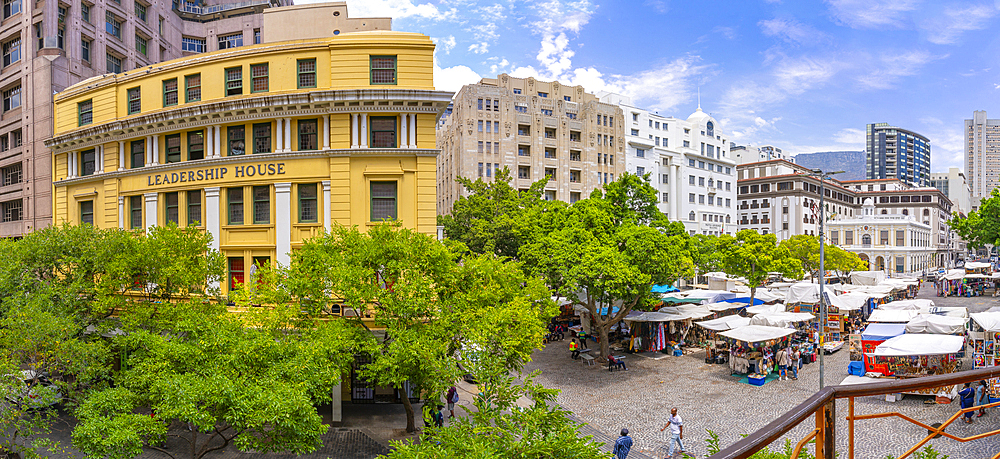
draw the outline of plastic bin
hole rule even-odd
[[[762,386],[765,384],[766,380],[766,376],[764,377],[757,378],[749,376],[748,377],[748,382],[752,385],[758,386]]]

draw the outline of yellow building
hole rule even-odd
[[[435,123],[450,101],[451,93],[433,90],[433,42],[423,34],[375,30],[341,33],[329,38],[274,42],[207,53],[83,81],[54,96],[54,137],[46,143],[52,151],[54,223],[90,223],[103,228],[141,229],[174,222],[181,226],[195,226],[212,234],[215,246],[228,258],[229,285],[240,280],[253,263],[288,262],[290,252],[308,238],[335,224],[364,227],[390,219],[429,235],[436,233],[436,166]]]

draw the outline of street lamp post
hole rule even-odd
[[[819,386],[822,390],[825,384],[824,377],[824,354],[821,344],[825,339],[825,329],[827,325],[827,307],[824,296],[825,272],[825,232],[824,228],[825,218],[825,180],[832,175],[842,173],[845,171],[827,172],[817,169],[813,169],[810,175],[817,178],[820,182],[819,193],[820,191],[820,205],[819,209],[820,225],[820,236],[819,240],[820,250],[819,285],[820,317],[817,332],[819,339],[816,344],[816,348],[819,355]]]

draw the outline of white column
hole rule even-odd
[[[144,194],[145,200],[145,212],[146,226],[147,230],[157,225],[158,219],[158,193],[153,192]]]
[[[283,152],[283,135],[281,134],[283,131],[281,118],[275,118],[275,127],[273,132],[273,136],[275,140],[275,152]]]
[[[118,221],[119,229],[125,229],[125,197],[119,195],[118,200]]]
[[[216,157],[221,157],[224,155],[224,151],[222,147],[221,126],[216,125],[214,128],[214,149]]]
[[[359,114],[355,113],[350,113],[351,125],[351,148],[356,150],[359,146],[359,134],[358,130],[359,120],[358,121]]]
[[[144,152],[145,158],[144,163],[144,167],[152,166],[152,160],[151,156],[152,152],[151,145],[151,136],[146,136],[144,139]]]
[[[213,134],[213,126],[207,126],[205,130],[204,142],[205,154],[205,158],[214,158],[215,156],[214,143],[213,145],[212,139],[214,139]]]
[[[125,171],[125,141],[119,141],[119,145],[118,149],[119,157],[118,171]]]
[[[326,150],[330,149],[330,115],[323,115],[323,136],[322,149]]]
[[[360,148],[368,148],[368,139],[367,118],[367,114],[363,113],[360,116],[360,124],[359,128],[360,132]]]
[[[408,123],[409,118],[409,114],[402,114],[400,117],[400,127],[399,131],[400,135],[399,148],[410,148],[409,136]]]
[[[285,137],[284,142],[285,152],[289,152],[293,151],[292,128],[291,129],[292,122],[292,118],[284,118],[284,133]]]
[[[95,149],[96,162],[95,173],[99,174],[104,172],[104,150],[103,145],[97,145]]]
[[[417,116],[418,115],[414,114],[409,115],[412,117],[410,124],[410,144],[411,148],[417,148]]]
[[[205,193],[205,219],[206,231],[212,236],[209,248],[212,250],[219,250],[220,244],[220,187],[208,187],[204,189]],[[215,281],[208,288],[216,291],[219,287],[219,282]]]
[[[342,393],[342,381],[338,380],[336,385],[332,388],[331,418],[332,422],[342,422],[342,402],[343,398]]]
[[[74,162],[75,152],[71,151],[67,153],[67,159],[66,168],[67,166],[66,175],[66,179],[70,179],[74,178]]]
[[[291,183],[285,182],[283,183],[275,183],[275,224],[276,246],[276,261],[283,266],[290,266],[291,238]]]
[[[332,216],[331,193],[331,183],[328,179],[327,181],[322,181],[323,195],[322,210],[325,215],[324,222],[324,229],[328,234],[332,229]]]
[[[159,162],[159,135],[153,135],[152,138],[153,164],[158,166]]]

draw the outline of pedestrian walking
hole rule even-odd
[[[788,351],[786,348],[780,348],[775,356],[775,360],[778,366],[779,372],[779,380],[787,380],[787,369],[789,365],[789,361],[790,359]]]
[[[793,375],[792,376],[792,380],[797,380],[798,371],[802,365],[800,349],[798,347],[794,347],[793,349],[791,361]]]
[[[450,413],[449,418],[454,418],[454,406],[458,403],[459,397],[456,386],[451,386],[448,391],[446,395],[447,407]]]
[[[627,428],[623,428],[620,432],[620,436],[616,441],[612,453],[616,459],[626,459],[633,444],[633,442],[630,436]]]
[[[958,394],[960,397],[960,405],[962,409],[971,408],[974,406],[975,396],[975,390],[971,388],[971,384],[967,382],[962,390]],[[968,424],[973,422],[972,417],[975,411],[969,411],[964,413],[964,422]]]
[[[576,339],[572,339],[569,345],[569,349],[571,353],[571,358],[575,360],[576,359],[578,359],[580,354],[579,350],[579,346],[576,341]]]
[[[985,380],[982,380],[976,388],[975,391],[975,405],[980,407],[977,417],[981,417],[985,415],[985,405],[988,405],[990,402],[987,383]]]
[[[671,413],[667,423],[661,430],[662,433],[668,426],[671,431],[671,438],[668,450],[668,458],[672,458],[674,455],[676,445],[680,454],[685,451],[682,441],[683,437],[683,422],[681,417],[677,413],[677,408],[675,407],[671,409]]]

